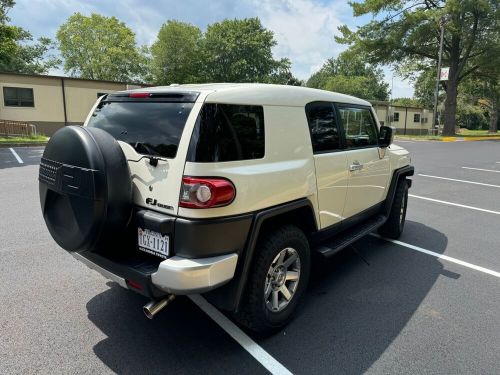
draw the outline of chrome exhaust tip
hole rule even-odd
[[[143,311],[147,318],[149,319],[153,319],[155,315],[168,305],[171,302],[175,299],[175,295],[172,294],[167,297],[163,299],[159,300],[153,300],[148,303],[143,307]]]

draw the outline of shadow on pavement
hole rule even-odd
[[[342,373],[357,374],[365,372],[384,352],[398,335],[415,312],[440,275],[448,276],[439,260],[373,237],[368,236],[355,243],[357,253],[347,250],[333,258],[315,265],[306,298],[294,321],[280,333],[258,341],[269,353],[294,373]],[[162,372],[177,373],[219,372],[257,373],[265,370],[208,317],[185,297],[179,297],[151,322],[143,316],[142,307],[148,300],[109,282],[110,289],[94,297],[87,305],[89,319],[108,337],[94,346],[94,353],[112,370],[119,373],[158,373]],[[445,251],[448,241],[445,235],[420,223],[408,221],[405,230],[422,239],[422,245],[429,244],[428,248],[441,254]]]
[[[260,341],[261,345],[294,373],[325,373],[360,374],[365,372],[387,349],[419,307],[436,280],[443,273],[443,266],[439,260],[431,256],[425,255],[373,237],[367,236],[354,244],[359,255],[348,249],[332,259],[316,264],[305,301],[296,319],[281,333]],[[440,253],[445,251],[448,241],[444,234],[422,224],[407,221],[405,231],[419,234],[433,251]]]
[[[94,346],[94,352],[101,361],[116,373],[202,373],[234,373],[236,368],[241,373],[254,374],[265,373],[264,369],[209,318],[187,298],[179,297],[152,320],[147,320],[142,311],[142,306],[149,301],[143,297],[109,282],[110,289],[92,298],[87,304],[88,318],[108,337]]]

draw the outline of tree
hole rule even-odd
[[[393,104],[398,106],[411,107],[421,107],[422,105],[418,99],[410,98],[406,98],[402,97],[404,98],[395,98],[390,101],[392,105]]]
[[[106,17],[94,13],[88,17],[76,12],[60,27],[57,33],[57,37],[61,54],[64,59],[64,70],[71,75],[89,79],[119,81],[130,81],[138,78],[145,69],[146,60],[140,49],[136,46],[135,35],[125,24],[114,17]]]
[[[340,54],[338,58],[331,58],[327,60],[321,69],[310,77],[307,82],[307,86],[310,87],[334,91],[360,97],[369,100],[387,100],[389,95],[389,86],[384,80],[384,76],[382,70],[364,62],[360,57],[348,50]]]
[[[272,82],[282,72],[288,69],[290,63],[288,59],[275,60],[272,53],[272,48],[276,43],[272,31],[265,29],[258,18],[247,18],[245,19],[228,19],[209,25],[203,39],[202,46],[203,52],[203,69],[206,81],[221,82]]]
[[[15,4],[15,0],[0,0],[0,71],[37,74],[46,73],[52,68],[56,67],[60,63],[58,59],[48,54],[54,47],[52,41],[48,38],[39,38],[37,43],[33,43],[33,37],[28,31],[16,26],[8,25],[9,19],[7,13]]]
[[[193,83],[201,81],[202,72],[201,65],[201,40],[202,34],[200,29],[193,25],[173,20],[170,20],[163,24],[158,34],[157,39],[151,48],[151,68],[155,83],[159,84],[184,83]]]
[[[345,25],[340,27],[342,36],[335,38],[338,42],[351,45],[371,63],[401,64],[419,61],[431,66],[438,58],[440,23],[444,22],[445,34],[443,52],[443,66],[449,67],[449,79],[445,84],[446,94],[443,135],[454,135],[457,104],[458,86],[467,77],[480,68],[492,64],[495,54],[499,54],[498,36],[499,32],[498,21],[500,13],[498,0],[365,0],[358,3],[351,3],[355,17],[372,13],[373,20],[353,32]]]

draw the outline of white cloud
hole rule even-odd
[[[196,0],[165,0],[159,1],[123,0],[119,1],[103,0],[18,0],[9,15],[12,19],[12,23],[28,30],[36,37],[47,36],[54,39],[58,28],[72,13],[79,12],[87,15],[93,12],[116,17],[127,24],[136,34],[138,44],[152,44],[161,25],[169,19],[175,19],[194,24],[204,30],[208,24],[230,18],[259,17],[265,27],[273,31],[278,44],[274,49],[275,56],[291,58],[293,74],[302,79],[306,79],[323,65],[326,59],[336,56],[347,47],[334,42],[334,35],[338,34],[338,25],[347,24],[351,27],[367,21],[367,17],[353,18],[352,10],[346,1],[340,0],[221,0],[204,1]],[[393,97],[411,96],[413,91],[410,84],[395,76],[394,83]],[[391,73],[388,67],[385,71],[387,82],[392,83]]]
[[[333,37],[338,34],[337,27],[344,23],[338,15],[344,13],[348,3],[343,1],[324,3],[314,2],[310,0],[250,0],[258,10],[258,15],[265,26],[273,31],[278,42],[274,52],[279,57],[289,57],[293,64],[293,73],[302,79],[306,79],[315,71],[319,69],[327,58],[338,55],[345,47],[335,43]]]

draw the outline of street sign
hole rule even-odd
[[[449,72],[449,67],[443,67],[445,68],[441,68],[440,73],[440,81],[446,81],[448,80]]]

